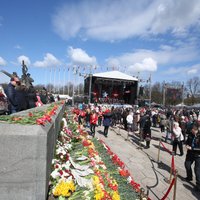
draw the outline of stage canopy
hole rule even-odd
[[[138,79],[137,78],[123,73],[118,71],[108,71],[110,72],[96,73],[91,76],[96,77],[107,79],[105,78],[118,80],[129,81],[138,81]]]
[[[138,80],[137,78],[123,73],[118,71],[111,71],[107,72],[99,73],[92,74],[86,78],[85,77],[84,92],[85,96],[89,95],[90,102],[109,103],[132,104],[136,101],[137,97],[137,92]]]

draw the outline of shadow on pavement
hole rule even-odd
[[[160,145],[160,150],[166,152],[170,153],[166,150],[166,149],[161,146]],[[152,144],[155,148],[159,149],[159,145],[153,144]],[[170,149],[169,151],[171,151]]]
[[[102,136],[106,137],[104,134],[104,132],[100,130],[96,131],[101,135],[104,135]],[[109,130],[108,132],[108,137],[109,135]]]
[[[129,135],[130,138],[132,142],[139,146],[141,146],[143,149],[145,146],[142,142],[142,140],[141,142],[139,136],[138,138],[135,134],[133,135]]]
[[[158,199],[160,199],[155,193],[152,189],[156,187],[157,185],[158,187],[159,181],[157,173],[158,172],[155,168],[154,163],[156,162],[147,154],[149,153],[144,152],[147,156],[151,163],[152,167],[152,169],[155,175],[156,181],[154,185],[146,185],[147,189],[147,196],[149,196],[149,194],[150,190],[152,194]]]
[[[195,192],[194,185],[195,184],[192,184],[193,186],[185,184],[182,185],[188,190],[191,191],[192,195],[196,197],[198,199],[200,199],[200,192],[196,191]]]

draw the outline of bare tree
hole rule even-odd
[[[198,93],[199,95],[200,89],[200,81],[199,77],[194,77],[188,80],[186,85],[187,87],[188,97],[190,98],[191,102],[191,104],[194,104],[195,102],[195,98],[196,100]]]
[[[156,82],[156,83],[152,85],[151,89],[152,93],[151,91],[152,98],[152,102],[154,102],[158,104],[162,104],[162,96],[163,98],[162,91],[162,85],[158,82]]]
[[[194,97],[199,93],[200,89],[200,81],[199,77],[195,77],[190,79],[187,81],[187,88],[190,95],[190,96],[194,96]]]

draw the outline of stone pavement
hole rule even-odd
[[[152,137],[151,144],[149,149],[141,148],[139,147],[144,147],[145,142],[140,143],[137,134],[131,134],[129,140],[125,140],[127,137],[127,132],[119,127],[110,127],[107,139],[103,134],[103,126],[100,127],[96,127],[96,133],[95,137],[97,137],[101,139],[110,147],[112,151],[118,155],[121,160],[125,163],[127,168],[136,182],[140,184],[144,188],[146,193],[148,192],[150,198],[153,200],[161,199],[169,188],[169,184],[167,182],[170,176],[171,156],[163,147],[161,147],[160,154],[159,163],[158,160],[158,154],[159,140],[163,137],[159,129],[160,128],[152,128]],[[183,178],[186,176],[184,165],[185,156],[186,152],[183,156],[175,155],[175,167],[178,171],[177,188],[176,196],[176,200],[200,200],[200,192],[197,192],[193,189],[195,185],[194,179],[191,183],[185,182]],[[170,200],[174,199],[173,198],[174,187],[166,199]],[[163,143],[169,150],[173,149],[171,145],[163,142]],[[177,152],[179,155],[179,151],[177,148]]]

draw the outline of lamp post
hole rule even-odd
[[[89,100],[88,102],[90,105],[91,101],[91,93],[92,79],[92,74],[90,72],[89,77]]]
[[[166,100],[166,83],[164,83],[163,90],[163,106],[165,106]]]
[[[74,84],[73,82],[72,91],[72,106],[74,106]]]
[[[150,73],[149,82],[149,107],[151,107],[151,97],[152,99],[151,93],[152,95],[151,90],[151,75]]]

